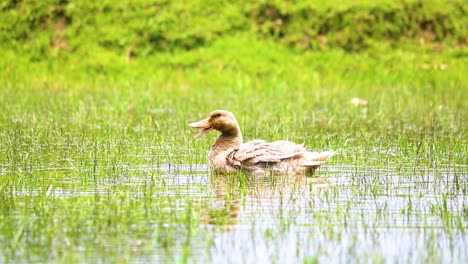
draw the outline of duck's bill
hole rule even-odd
[[[198,138],[206,134],[212,130],[213,129],[210,125],[207,119],[196,122],[190,123],[189,126],[193,128],[197,128],[202,129],[201,131],[194,136],[194,138]]]

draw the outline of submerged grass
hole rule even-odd
[[[2,60],[0,106],[0,241],[3,261],[47,261],[66,262],[101,261],[169,261],[173,262],[233,260],[296,261],[311,263],[332,260],[394,262],[451,260],[455,262],[466,260],[467,191],[467,102],[466,51],[453,49],[435,53],[410,47],[393,50],[387,47],[358,54],[332,50],[321,52],[300,52],[272,43],[241,37],[218,39],[211,47],[130,61],[110,54],[112,63],[97,64],[91,59],[63,55],[43,61],[32,62],[25,56],[6,51]],[[309,149],[335,149],[338,155],[318,172],[329,184],[312,179],[251,179],[242,175],[229,178],[209,178],[206,165],[206,155],[214,134],[195,141],[186,123],[202,118],[213,109],[228,109],[236,114],[245,138],[286,139],[304,143]],[[354,105],[349,101],[355,97],[367,100],[367,104]]]

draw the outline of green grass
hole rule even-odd
[[[393,49],[384,45],[377,49],[361,53],[348,53],[338,50],[300,52],[275,43],[240,35],[218,39],[210,46],[193,50],[159,54],[131,61],[110,51],[97,59],[59,53],[49,58],[34,61],[28,55],[6,50],[0,63],[0,197],[0,244],[2,261],[49,262],[134,262],[138,260],[181,262],[204,260],[215,262],[221,258],[250,260],[261,257],[273,261],[293,259],[309,263],[322,262],[330,259],[387,262],[398,260],[436,261],[448,258],[456,262],[466,260],[467,188],[467,62],[465,49],[446,49],[438,53],[425,48],[410,46]],[[195,141],[187,123],[201,119],[214,109],[226,109],[235,113],[241,125],[245,139],[290,140],[304,143],[310,149],[335,149],[339,153],[317,174],[331,182],[333,186],[321,189],[310,179],[286,181],[282,179],[257,180],[242,176],[225,179],[211,179],[205,168],[207,152],[215,133]],[[418,256],[403,250],[403,256],[392,255],[387,246],[401,241]],[[355,97],[367,99],[368,105],[354,106],[349,101]],[[255,252],[248,246],[257,245]]]

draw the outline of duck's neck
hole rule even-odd
[[[213,146],[212,145],[212,150],[213,154],[228,150],[228,149],[233,148],[238,148],[243,142],[242,135],[240,131],[240,128],[235,128],[237,129],[227,132],[223,132],[216,140]]]

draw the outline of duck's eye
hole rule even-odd
[[[214,115],[215,118],[218,118],[222,115],[219,113]]]

